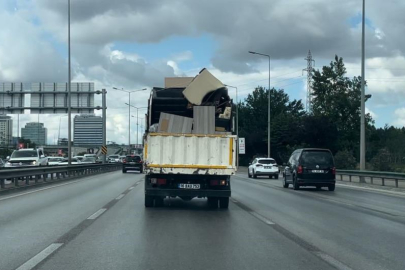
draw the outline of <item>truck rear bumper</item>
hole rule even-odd
[[[145,195],[154,196],[166,196],[191,197],[230,197],[231,195],[231,190],[189,190],[169,189],[146,189],[145,191]]]

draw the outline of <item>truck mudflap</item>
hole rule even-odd
[[[163,197],[167,196],[174,197],[193,197],[191,198],[200,197],[200,198],[207,197],[230,197],[231,195],[231,190],[195,190],[167,189],[155,189],[151,188],[153,189],[145,189],[145,195],[150,196],[156,196]]]

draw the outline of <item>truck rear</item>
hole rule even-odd
[[[148,207],[162,205],[164,197],[179,197],[185,200],[190,200],[195,197],[200,198],[208,198],[209,205],[213,207],[227,208],[231,194],[231,189],[230,176],[235,174],[236,169],[235,164],[235,156],[236,136],[230,135],[207,135],[150,133],[147,137],[144,147],[145,170],[146,174],[145,181],[145,206]]]
[[[207,198],[209,206],[213,208],[228,208],[231,191],[231,176],[236,173],[237,143],[237,136],[233,135],[235,119],[233,114],[232,103],[225,86],[204,69],[194,78],[184,78],[171,81],[166,78],[165,88],[153,88],[150,96],[146,124],[147,128],[144,138],[144,151],[145,193],[145,207],[162,206],[165,198],[172,198],[179,197],[186,201],[196,198]]]

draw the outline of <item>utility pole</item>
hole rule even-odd
[[[106,146],[106,93],[107,93],[105,89],[102,89],[102,122],[103,120],[102,129],[102,141],[103,139],[102,145],[105,146]],[[106,155],[102,155],[102,163],[105,164],[106,162]]]
[[[362,42],[361,46],[362,48],[361,71],[361,117],[360,140],[360,170],[365,170],[365,0],[363,0],[362,21]],[[360,179],[361,182],[364,182],[364,179]]]
[[[307,88],[306,107],[307,111],[309,114],[312,110],[312,76],[313,68],[312,64],[314,63],[315,66],[315,60],[313,60],[312,55],[310,49],[307,56],[307,58],[303,59],[307,61],[307,68],[302,71],[307,71]]]
[[[68,109],[68,165],[71,165],[72,151],[71,146],[72,148],[71,142],[72,138],[71,133],[71,86],[71,52],[70,31],[70,17],[71,13],[70,6],[70,0],[68,0],[68,103],[67,101]]]

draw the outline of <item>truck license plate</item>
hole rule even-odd
[[[312,173],[324,173],[324,170],[312,170]]]
[[[182,184],[178,184],[178,187],[181,189],[200,189],[200,184],[186,184],[180,183]]]

